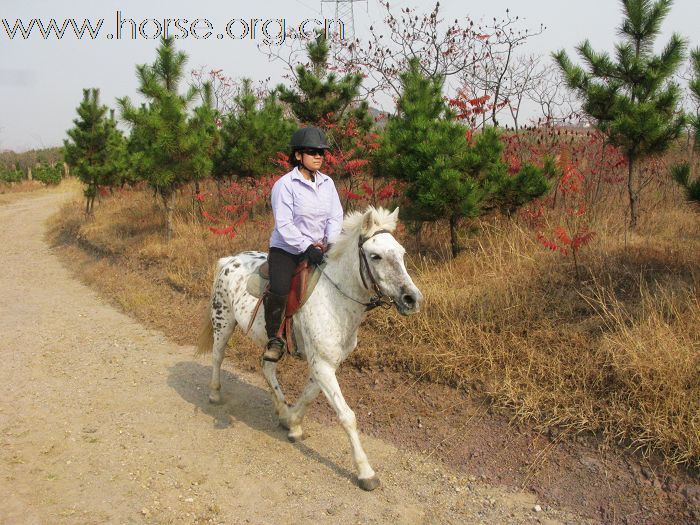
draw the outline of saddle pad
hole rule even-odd
[[[260,274],[259,269],[264,265],[260,265],[250,274],[246,282],[246,286],[247,292],[257,298],[262,297],[269,284],[269,279],[264,277]],[[299,307],[301,307],[308,299],[320,279],[322,269],[326,266],[325,262],[314,269],[308,280],[306,289],[302,296],[302,300]]]
[[[269,280],[262,277],[256,268],[249,276],[246,282],[246,286],[247,292],[257,298],[260,298],[263,294],[269,283]]]

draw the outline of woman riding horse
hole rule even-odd
[[[293,273],[298,264],[306,257],[312,265],[323,262],[323,251],[340,235],[343,219],[343,211],[335,185],[332,179],[319,171],[326,151],[329,147],[322,131],[315,127],[300,128],[293,134],[290,144],[290,162],[295,168],[278,180],[273,187],[271,198],[275,225],[270,239],[268,260],[269,266],[270,290],[264,297],[265,324],[268,340],[262,360],[276,362],[284,355],[285,341],[276,335],[281,324]]]

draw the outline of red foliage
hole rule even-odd
[[[341,195],[342,195],[348,199],[353,200],[358,200],[362,198],[362,196],[358,194],[346,189],[347,188],[341,188]]]
[[[560,193],[568,201],[563,209],[563,216],[558,219],[554,218],[553,201],[555,194],[549,196],[546,200],[551,205],[545,208],[543,200],[538,200],[523,210],[523,215],[529,224],[537,230],[536,239],[546,248],[554,251],[558,251],[564,256],[572,254],[577,265],[576,256],[579,249],[587,244],[593,239],[595,232],[590,230],[587,215],[588,207],[586,203],[587,189],[585,178],[579,169],[568,161],[563,161],[568,163],[560,167],[561,174],[556,184]],[[567,159],[564,154],[559,159]],[[549,226],[553,221],[557,225]]]
[[[535,201],[521,211],[522,216],[535,231],[538,242],[548,249],[573,256],[578,273],[577,252],[595,237],[595,232],[590,229],[589,211],[611,187],[625,181],[624,172],[626,161],[621,151],[605,143],[603,135],[594,131],[544,127],[530,130],[527,134],[511,134],[503,138],[505,146],[504,155],[512,170],[516,165],[515,158],[532,163],[540,167],[544,166],[546,157],[552,159],[559,175],[553,182],[553,191],[545,198]]]
[[[286,173],[292,170],[292,166],[289,160],[288,155],[282,152],[278,152],[276,156],[275,163],[281,170]]]
[[[378,196],[380,200],[384,201],[399,196],[400,192],[397,187],[398,181],[392,180],[388,183],[379,191]]]
[[[488,103],[490,96],[488,95],[477,97],[470,97],[464,89],[460,89],[454,98],[449,98],[447,101],[449,106],[456,111],[456,118],[459,120],[472,120],[475,116],[483,113],[491,107]]]
[[[208,230],[217,235],[225,235],[231,238],[235,237],[240,227],[249,221],[252,210],[266,206],[269,200],[272,187],[279,176],[273,177],[264,177],[256,180],[250,179],[234,180],[222,188],[219,195],[225,202],[215,214],[202,209],[202,215],[207,221],[218,224],[218,226],[210,226]]]

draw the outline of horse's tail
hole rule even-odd
[[[213,334],[213,325],[211,317],[211,300],[205,311],[202,322],[198,342],[197,349],[195,353],[196,356],[200,356],[212,352],[214,339]]]
[[[214,339],[213,335],[212,310],[212,303],[214,296],[214,291],[216,283],[219,278],[223,264],[222,259],[220,259],[217,264],[211,295],[206,309],[204,313],[199,336],[198,343],[195,355],[199,356],[210,353],[212,352]]]

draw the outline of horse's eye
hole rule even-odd
[[[376,254],[371,254],[370,257],[372,260],[377,261],[382,259],[382,257]]]

